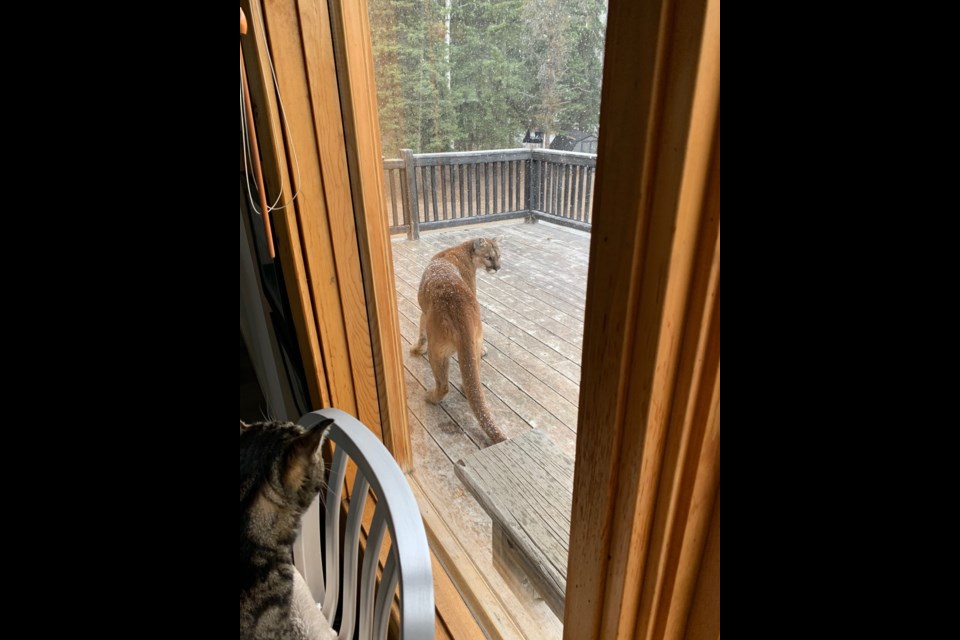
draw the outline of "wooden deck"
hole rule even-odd
[[[575,454],[586,283],[590,235],[545,223],[531,224],[517,223],[424,234],[418,241],[395,238],[393,249],[411,428],[417,478],[452,531],[456,532],[465,551],[509,611],[520,610],[518,622],[523,629],[538,630],[528,637],[561,638],[562,626],[543,600],[522,599],[518,608],[502,576],[494,569],[491,556],[492,521],[454,475],[455,462],[491,444],[480,428],[463,394],[458,364],[450,367],[451,391],[438,407],[425,402],[426,391],[435,385],[427,358],[410,356],[409,349],[417,335],[420,312],[416,297],[420,278],[431,257],[440,250],[479,236],[501,236],[501,270],[497,274],[477,273],[478,296],[484,323],[484,337],[488,352],[481,363],[481,377],[487,401],[501,429],[510,438],[531,429],[539,429],[572,458]]]

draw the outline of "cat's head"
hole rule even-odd
[[[333,421],[325,420],[309,429],[290,423],[259,423],[248,425],[240,422],[240,490],[241,536],[247,535],[260,544],[289,544],[293,542],[298,531],[300,518],[324,485],[324,464],[321,452],[321,446]]]

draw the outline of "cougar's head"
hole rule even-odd
[[[500,257],[499,238],[477,238],[473,244],[473,257],[475,265],[479,268],[484,268],[488,272],[492,273],[500,270]]]

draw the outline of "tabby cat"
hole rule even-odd
[[[333,421],[325,420],[309,430],[295,424],[263,423],[248,425],[240,423],[240,640],[304,640],[308,635],[292,610],[295,578],[300,579],[291,561],[291,547],[299,531],[302,516],[324,485],[324,465],[321,453],[321,446]]]

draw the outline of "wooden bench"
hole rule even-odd
[[[456,464],[456,474],[491,517],[493,524],[493,561],[514,589],[523,590],[528,584],[543,598],[559,618],[563,620],[574,470],[574,461],[566,455],[542,431],[532,430],[521,435],[470,455]]]

